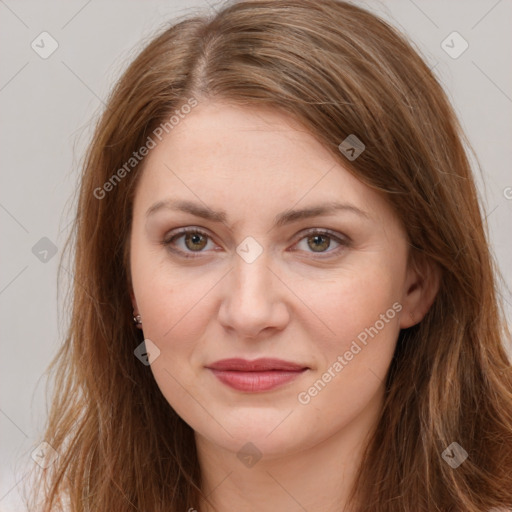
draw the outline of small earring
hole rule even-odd
[[[138,327],[142,325],[142,321],[141,316],[142,315],[138,314],[134,316],[133,315],[133,320],[136,326]]]

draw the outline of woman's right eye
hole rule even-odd
[[[170,251],[179,254],[187,258],[199,257],[192,254],[205,252],[203,249],[207,248],[209,241],[213,244],[208,234],[196,228],[185,228],[175,233],[162,242]]]

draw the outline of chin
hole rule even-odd
[[[277,457],[302,450],[310,445],[314,445],[315,441],[311,435],[312,429],[307,428],[304,423],[300,426],[293,419],[294,413],[289,411],[273,411],[273,414],[261,414],[254,410],[250,413],[245,411],[244,418],[238,418],[234,421],[225,421],[218,428],[212,429],[213,420],[206,425],[197,425],[196,434],[204,438],[210,443],[217,445],[228,451],[236,453],[238,457],[241,452],[248,451],[249,455],[253,451],[266,457]],[[302,432],[303,428],[307,432]]]

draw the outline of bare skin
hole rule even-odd
[[[132,299],[135,311],[142,316],[144,334],[161,352],[150,366],[157,383],[170,405],[194,430],[205,490],[211,503],[190,503],[190,507],[202,512],[242,510],[264,512],[277,510],[338,512],[343,511],[366,438],[375,426],[383,401],[384,380],[400,330],[421,321],[437,291],[436,279],[425,279],[407,264],[409,247],[403,227],[384,198],[355,178],[301,126],[277,111],[242,108],[220,103],[204,103],[192,111],[149,153],[135,196],[131,242]],[[223,358],[253,359],[268,357],[298,363],[306,369],[294,379],[268,391],[240,391],[221,382],[207,366]],[[215,212],[224,211],[226,218],[220,222],[162,206],[147,214],[154,204],[171,200],[189,201]],[[275,217],[285,212],[331,203],[340,202],[344,208],[274,226]],[[177,233],[184,226],[201,232],[187,235]],[[262,252],[250,263],[240,255]]]

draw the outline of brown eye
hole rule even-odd
[[[308,242],[308,246],[315,252],[322,252],[329,248],[331,243],[331,240],[329,236],[324,234],[316,234],[311,236],[307,237]]]
[[[162,241],[162,244],[170,251],[186,258],[200,257],[204,253],[205,253],[215,245],[208,234],[196,228],[187,228],[179,231],[173,235]]]
[[[325,257],[336,256],[342,251],[350,246],[351,242],[350,238],[342,234],[338,234],[330,231],[313,228],[306,232],[300,240],[295,245],[293,250],[299,250],[310,254],[315,252],[320,257]]]
[[[186,247],[192,251],[200,251],[206,246],[207,242],[207,237],[200,233],[186,233],[185,236],[185,243]]]

